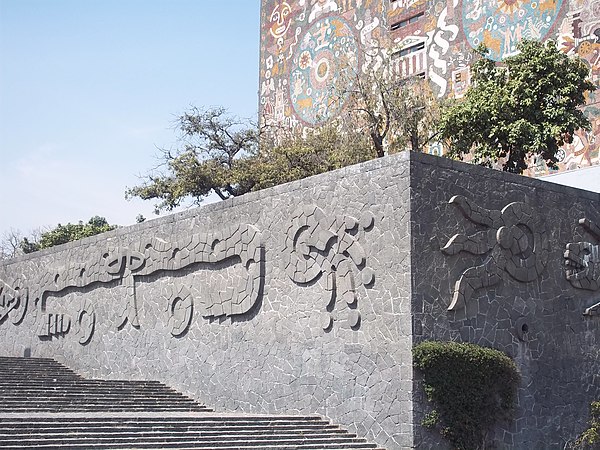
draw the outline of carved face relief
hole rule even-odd
[[[596,291],[600,288],[600,245],[589,242],[576,242],[567,244],[564,254],[565,262],[565,274],[566,278],[574,288]],[[586,218],[581,218],[578,223],[597,240],[600,240],[600,228],[595,224]],[[600,315],[600,302],[598,302],[584,310],[584,314],[589,316]]]
[[[290,26],[291,20],[290,13],[291,15],[291,7],[287,2],[283,2],[276,6],[272,12],[269,21],[270,19],[271,26],[269,30],[271,35],[276,39],[283,37],[287,32]]]
[[[595,291],[600,288],[600,247],[589,242],[568,243],[564,252],[565,264],[565,275],[567,279],[575,288]]]

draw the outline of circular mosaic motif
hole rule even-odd
[[[516,44],[522,39],[543,40],[551,29],[563,4],[563,0],[463,0],[462,13],[464,32],[470,45],[475,49],[483,42],[490,51],[490,57],[497,61],[516,53]]]
[[[348,86],[347,79],[343,88],[341,84],[345,73],[351,73],[358,70],[358,45],[350,27],[346,21],[339,17],[326,17],[314,23],[302,38],[293,58],[293,67],[291,71],[289,87],[291,102],[294,110],[298,117],[309,125],[321,125],[337,115],[343,107],[346,97],[339,92]]]

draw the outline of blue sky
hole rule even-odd
[[[190,106],[224,106],[237,116],[255,118],[258,107],[259,0],[0,0],[0,237],[12,227],[26,233],[35,228],[88,219],[94,215],[106,216],[110,223],[125,225],[133,223],[138,214],[153,218],[153,201],[124,200],[125,188],[141,183],[139,178],[157,164],[158,149],[177,146],[177,135],[173,129],[175,118]]]

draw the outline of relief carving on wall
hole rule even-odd
[[[140,327],[138,299],[136,293],[136,277],[180,271],[196,264],[209,267],[219,264],[232,264],[238,270],[224,274],[218,267],[209,273],[208,287],[199,303],[201,315],[208,318],[227,317],[245,314],[256,304],[262,294],[264,282],[264,246],[261,233],[254,225],[243,225],[226,227],[218,232],[189,234],[185,238],[171,242],[155,237],[140,240],[125,247],[108,248],[85,262],[77,262],[45,273],[29,284],[33,287],[30,296],[41,309],[38,325],[38,334],[42,339],[63,336],[74,331],[83,346],[93,337],[97,316],[90,302],[86,302],[74,318],[61,312],[46,311],[46,298],[51,294],[60,294],[67,290],[87,292],[102,284],[117,283],[124,288],[124,301],[117,313],[116,327],[121,330],[128,322],[135,328]],[[190,293],[185,294],[179,293],[166,299],[169,303],[166,319],[174,336],[180,336],[188,329],[193,309],[193,301]],[[10,313],[14,323],[20,323],[27,309],[28,289],[14,288],[5,283],[0,284],[0,321]]]
[[[287,232],[285,270],[289,277],[300,286],[316,283],[328,294],[325,303],[326,313],[323,317],[322,326],[325,331],[331,330],[334,320],[333,314],[338,300],[343,300],[348,306],[348,324],[351,329],[359,329],[361,318],[358,308],[357,283],[369,287],[374,283],[375,276],[373,270],[366,266],[367,260],[366,253],[359,241],[364,232],[372,230],[374,223],[374,216],[366,211],[359,220],[349,216],[330,217],[326,215],[323,210],[316,206],[305,206],[296,210],[292,216],[292,222]]]
[[[18,280],[11,286],[0,279],[0,325],[10,316],[13,324],[17,325],[21,323],[27,311],[28,305],[28,291],[27,287],[21,288],[21,284]]]
[[[566,244],[566,248],[564,253],[565,263],[565,274],[566,278],[574,288],[596,291],[600,288],[600,245],[589,242],[583,241]],[[595,224],[586,218],[579,219],[579,224],[598,241],[600,241],[600,228]],[[600,301],[584,310],[584,315],[600,315]]]
[[[186,334],[192,322],[194,305],[192,296],[189,290],[184,287],[177,289],[171,287],[168,297],[168,306],[167,310],[169,318],[167,326],[174,337],[180,337]]]
[[[488,210],[472,203],[462,196],[458,195],[451,198],[449,203],[455,205],[467,219],[484,228],[471,235],[455,234],[441,250],[446,256],[465,252],[475,255],[486,255],[483,264],[466,269],[455,284],[452,301],[447,310],[455,310],[459,305],[464,306],[477,290],[499,284],[505,272],[519,282],[531,282],[539,277],[546,266],[549,252],[547,231],[544,224],[529,205],[519,202],[510,203],[501,210]]]

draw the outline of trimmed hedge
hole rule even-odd
[[[514,408],[520,378],[516,365],[509,356],[497,350],[466,343],[428,341],[419,344],[413,348],[414,365],[422,372],[425,393],[435,408],[424,418],[422,425],[429,428],[439,428],[440,432],[457,450],[472,450],[484,447],[487,435],[498,421],[509,418]]]

